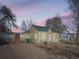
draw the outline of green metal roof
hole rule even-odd
[[[47,32],[49,29],[49,27],[41,26],[33,25],[36,30],[39,31]]]

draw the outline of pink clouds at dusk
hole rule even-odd
[[[10,8],[16,17],[17,22],[20,26],[23,19],[24,20],[30,20],[30,19],[34,21],[34,23],[41,26],[42,24],[42,26],[45,25],[46,19],[51,18],[55,16],[57,15],[55,14],[59,14],[61,17],[68,16],[71,14],[68,12],[64,12],[65,10],[68,6],[68,5],[65,0],[61,0],[61,3],[60,0],[4,0],[6,1],[3,0],[1,1],[0,2],[1,2],[9,7],[10,7]]]
[[[43,19],[39,20],[36,20],[35,24],[37,25],[44,26],[45,26],[46,20],[41,20]]]
[[[69,11],[64,11],[66,12],[61,13],[61,16],[63,24],[68,25],[72,20],[72,18],[73,14]]]
[[[18,33],[22,31],[21,30],[18,26],[18,28],[13,27],[12,29],[11,27],[12,32]]]
[[[54,6],[47,8],[52,12],[53,11],[58,12],[58,8]]]
[[[73,15],[71,11],[65,11],[61,13],[61,16],[66,17],[64,16],[68,17],[66,16],[72,16]]]
[[[35,10],[35,12],[41,9],[40,8],[40,7],[36,5],[32,5],[34,6],[26,6],[28,7],[24,6],[15,6],[11,7],[12,11],[16,14],[20,15],[26,13],[27,14],[29,12],[34,12]]]
[[[72,15],[74,15],[70,12],[69,7],[69,5],[67,1],[65,0],[0,0],[0,4],[1,3],[4,5],[8,6],[8,8],[10,8],[13,13],[16,17],[16,24],[17,24],[19,28],[12,28],[12,31],[18,33],[16,32],[22,31],[21,24],[22,26],[22,21],[26,21],[26,24],[28,24],[28,21],[31,20],[33,21],[33,24],[41,26],[45,26],[46,22],[47,19],[50,18],[48,19],[55,17],[57,15],[59,15],[61,17],[63,24],[70,26],[67,24],[72,24],[70,23],[72,20]]]

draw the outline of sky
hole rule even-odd
[[[15,16],[16,16],[17,23],[18,27],[19,25],[20,27],[23,20],[27,22],[25,23],[28,23],[30,21],[37,25],[44,26],[46,22],[47,19],[50,18],[51,18],[57,15],[61,16],[63,20],[62,19],[63,23],[64,24],[69,25],[70,24],[70,20],[69,17],[71,14],[71,13],[68,8],[69,8],[69,6],[67,2],[67,0],[0,0],[0,4],[1,3],[8,6],[12,11]]]
[[[0,3],[7,5],[12,11],[16,17],[18,25],[21,25],[19,24],[23,21],[21,20],[24,20],[28,22],[28,20],[32,20],[35,24],[40,25],[45,25],[45,23],[46,19],[51,18],[57,15],[57,14],[65,16],[63,15],[69,15],[69,11],[67,11],[68,7],[67,0],[0,0]]]

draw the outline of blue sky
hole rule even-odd
[[[68,10],[67,12],[68,7],[67,0],[0,0],[0,2],[8,6],[12,11],[15,15],[17,20],[18,25],[20,25],[20,24],[22,21],[23,20],[27,21],[31,19],[32,20],[37,24],[40,25],[44,25],[45,24],[45,20],[52,17],[56,16],[57,14],[62,15],[63,15],[63,16],[68,14]]]

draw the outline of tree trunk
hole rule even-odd
[[[76,17],[77,29],[77,34],[76,39],[78,42],[79,38],[79,11]]]

